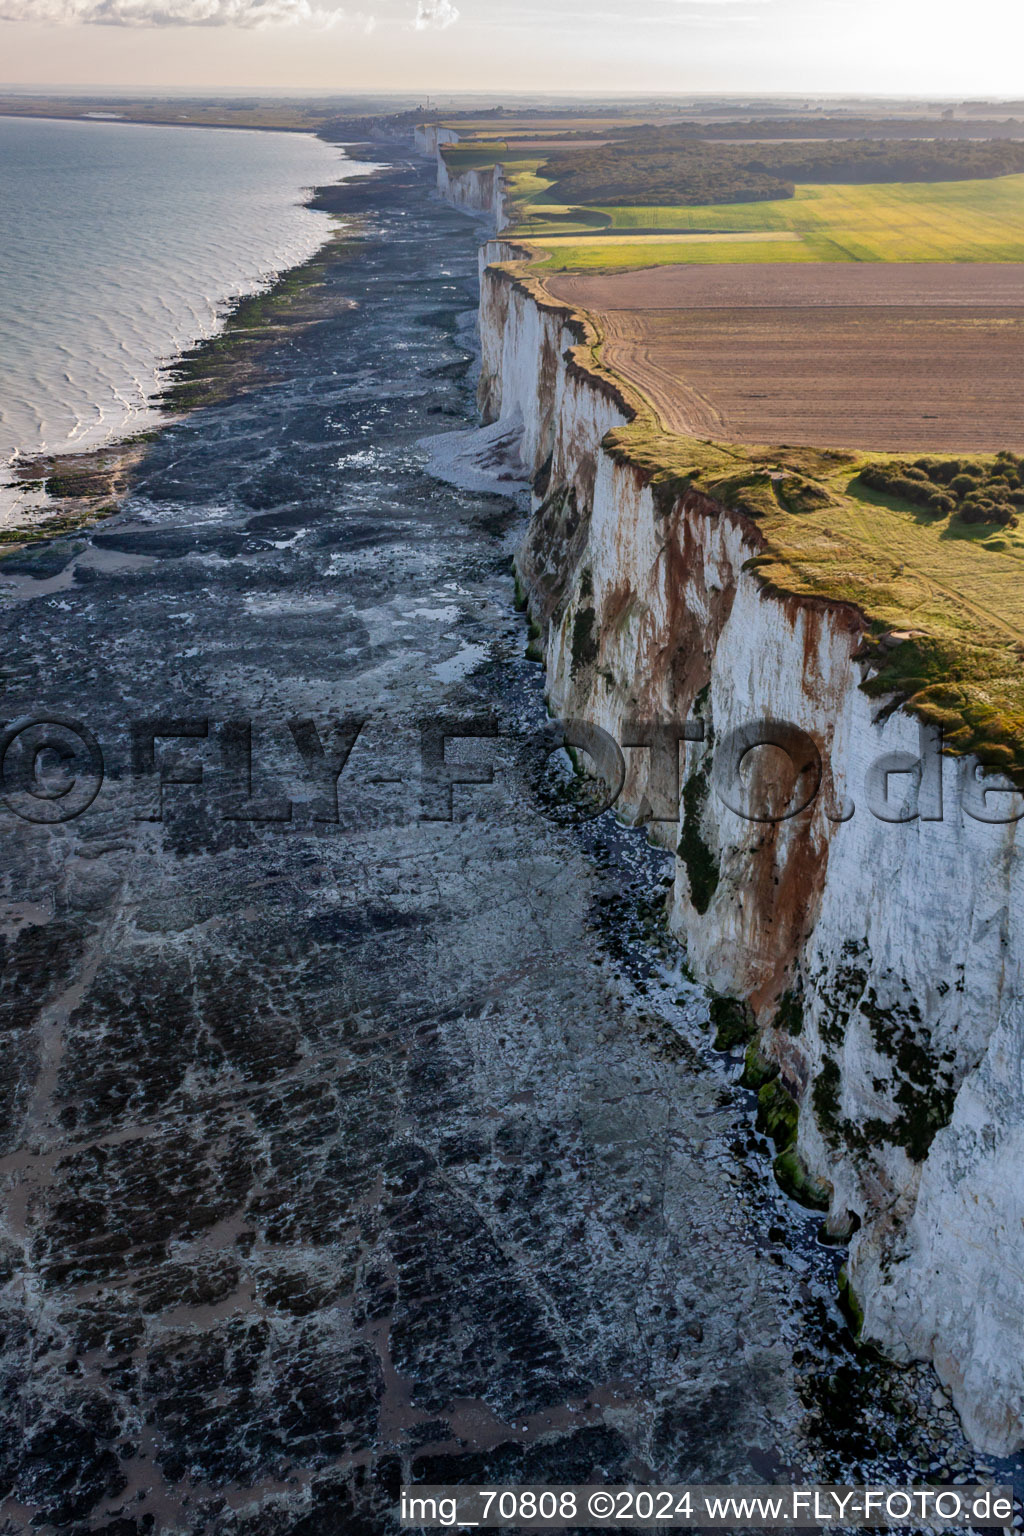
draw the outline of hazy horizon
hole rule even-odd
[[[550,6],[489,0],[370,0],[353,9],[328,0],[0,0],[0,42],[8,88],[57,91],[74,89],[426,94],[551,93],[570,95],[802,94],[980,98],[1021,95],[1017,45],[1024,33],[1020,11],[1001,0],[979,0],[969,9],[948,0],[722,0],[641,0],[640,6],[608,3],[596,10],[583,0],[557,0]]]
[[[92,99],[100,96],[157,99],[158,95],[209,100],[251,96],[267,102],[309,99],[313,102],[381,102],[393,107],[406,103],[454,104],[487,107],[513,101],[542,107],[567,101],[651,104],[766,103],[788,103],[838,105],[871,102],[881,104],[916,103],[947,107],[953,105],[1024,106],[1024,86],[1014,93],[960,93],[873,91],[757,91],[750,89],[691,91],[674,93],[669,91],[591,90],[581,87],[549,91],[515,88],[483,90],[387,89],[380,87],[275,86],[271,84],[245,83],[199,87],[178,81],[154,86],[143,82],[0,81],[0,95],[58,98],[64,95]]]

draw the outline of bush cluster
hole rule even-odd
[[[911,463],[899,461],[869,466],[861,471],[860,478],[867,486],[901,498],[921,507],[937,517],[955,514],[966,524],[992,523],[1002,526],[1016,526],[1020,509],[1024,506],[1024,458],[1004,450],[988,463],[962,458],[920,458]]]

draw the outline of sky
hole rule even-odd
[[[689,95],[696,92],[903,94],[936,97],[1021,97],[1024,9],[1019,0],[775,0],[356,0],[342,4],[335,0],[0,0],[0,81],[3,85],[165,88],[416,92],[420,94],[529,91]]]

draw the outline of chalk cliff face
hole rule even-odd
[[[497,230],[502,228],[506,222],[504,203],[504,178],[501,166],[488,166],[451,173],[443,157],[439,152],[437,158],[437,183],[440,194],[457,207],[467,212],[485,215]],[[453,135],[446,143],[458,138]]]
[[[848,1272],[865,1334],[899,1357],[932,1358],[972,1437],[987,1452],[1005,1453],[1024,1444],[1024,1117],[1024,997],[1019,913],[1024,892],[1016,824],[988,825],[966,813],[1011,809],[1011,795],[984,792],[973,763],[939,757],[908,713],[881,708],[861,690],[863,621],[853,608],[767,593],[746,563],[759,552],[757,526],[692,489],[675,500],[653,491],[646,474],[604,438],[632,416],[628,399],[593,367],[580,322],[505,265],[515,248],[494,241],[484,252],[480,317],[482,414],[518,433],[524,474],[534,480],[535,512],[517,564],[543,638],[552,707],[559,715],[599,723],[622,744],[635,737],[637,722],[700,722],[705,739],[685,744],[680,799],[672,795],[671,770],[647,748],[623,746],[628,775],[620,807],[680,853],[670,916],[697,975],[719,992],[749,1001],[756,1016],[762,1055],[800,1111],[795,1142],[776,1162],[787,1186],[828,1207],[830,1228],[852,1236]],[[799,729],[753,751],[739,770],[736,732],[764,719]],[[814,762],[782,801],[809,738],[821,760],[820,788],[805,810],[780,821],[750,819],[793,809],[813,787]]]
[[[431,123],[426,123],[416,127],[413,134],[414,146],[421,153],[432,159],[438,156],[439,149],[442,144],[457,143],[459,137],[457,131]]]
[[[443,146],[457,144],[460,138],[458,131],[431,123],[424,123],[413,129],[413,148],[436,164],[438,193],[449,202],[468,213],[483,215],[497,231],[506,224],[504,172],[500,164],[451,172],[441,151]]]

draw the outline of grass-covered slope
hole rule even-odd
[[[640,419],[613,435],[612,449],[645,467],[658,485],[678,491],[690,485],[753,519],[764,546],[753,563],[760,581],[778,591],[852,604],[866,616],[877,668],[868,687],[878,695],[895,692],[919,715],[942,727],[951,750],[972,753],[1024,781],[1024,531],[992,522],[973,523],[871,488],[872,471],[891,462],[881,457],[802,449],[744,449],[666,435],[652,419]],[[995,459],[972,461],[981,471],[1002,465]]]
[[[892,461],[873,456],[803,449],[750,449],[666,435],[651,416],[645,413],[610,437],[612,451],[642,466],[666,493],[694,487],[753,520],[763,547],[752,563],[759,581],[777,591],[856,606],[865,616],[875,669],[867,687],[879,696],[894,692],[917,714],[942,727],[949,748],[960,753],[972,752],[1024,785],[1024,533],[1020,528],[967,522],[960,513],[942,514],[869,487],[863,474]],[[1000,460],[973,461],[977,469],[1002,468]]]

